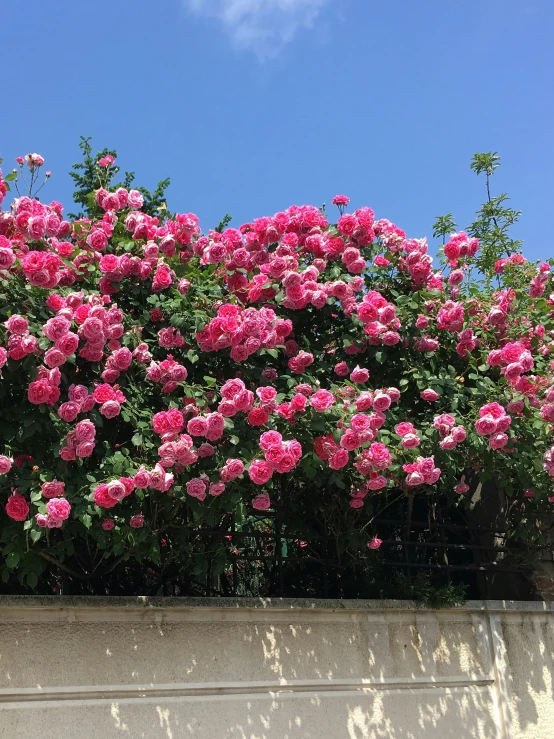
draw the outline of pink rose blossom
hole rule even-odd
[[[71,510],[71,505],[64,496],[59,498],[53,498],[49,499],[46,505],[48,516],[55,521],[64,521],[69,517]]]
[[[440,398],[439,394],[435,391],[431,389],[426,389],[420,392],[420,397],[427,402],[434,402]]]
[[[269,495],[267,493],[263,493],[253,498],[252,505],[255,510],[266,510],[271,507],[271,503]]]
[[[26,499],[22,495],[15,493],[10,496],[5,506],[6,514],[15,521],[23,521],[27,519],[30,510],[30,506]]]
[[[10,470],[13,464],[13,460],[5,455],[0,455],[0,474],[7,474]]]
[[[374,536],[368,543],[368,548],[374,550],[379,549],[383,543],[381,539],[380,539],[376,536]]]

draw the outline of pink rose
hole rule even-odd
[[[135,210],[139,210],[142,208],[144,200],[143,195],[137,189],[133,189],[128,192],[128,200],[129,206]]]
[[[334,368],[334,371],[336,375],[340,377],[344,377],[349,374],[349,369],[347,363],[343,361],[341,362],[336,364]]]
[[[220,470],[220,477],[224,482],[228,482],[238,477],[243,474],[245,469],[243,462],[239,459],[227,459],[225,466]]]
[[[228,380],[221,388],[221,393],[222,397],[228,399],[232,399],[242,390],[246,389],[243,381],[237,378]]]
[[[77,334],[70,332],[59,339],[56,343],[55,348],[61,352],[65,357],[69,357],[75,352],[78,347],[79,343],[79,338]]]
[[[380,539],[376,536],[374,536],[368,543],[368,548],[374,550],[379,549],[382,544],[382,540]]]
[[[113,399],[102,404],[98,411],[107,419],[111,419],[119,415],[121,410],[121,404]]]
[[[78,444],[75,450],[75,455],[80,458],[86,458],[91,456],[94,450],[95,446],[94,442],[82,442]]]
[[[49,403],[51,392],[51,385],[45,380],[37,380],[29,384],[28,391],[28,401],[35,404]]]
[[[310,404],[316,411],[321,412],[325,411],[332,406],[335,402],[335,398],[332,393],[324,389],[320,389],[311,396],[310,400]]]
[[[415,433],[415,430],[413,424],[409,422],[400,422],[395,428],[395,432],[398,436],[403,437],[409,434]]]
[[[282,436],[279,432],[275,431],[268,431],[261,434],[259,441],[259,445],[264,451],[268,449],[274,445],[280,445],[282,442]]]
[[[355,383],[366,383],[369,378],[369,372],[367,369],[356,366],[354,370],[350,373],[350,380]]]
[[[440,398],[438,397],[440,397],[438,393],[431,389],[425,389],[420,393],[420,397],[424,400],[428,402],[434,402]]]
[[[379,475],[376,477],[370,478],[367,483],[368,489],[375,491],[380,490],[387,486],[387,480],[383,475]]]
[[[500,417],[496,421],[496,427],[495,432],[505,432],[511,425],[512,420],[510,416],[505,415]],[[553,419],[550,420],[554,420],[554,417]],[[553,410],[554,412],[554,407]]]
[[[392,402],[390,395],[379,390],[375,395],[373,399],[373,407],[375,411],[383,412],[389,408]]]
[[[463,442],[467,437],[466,429],[462,426],[457,426],[452,429],[451,434],[452,437],[457,444]]]
[[[268,493],[263,493],[253,498],[252,505],[255,510],[268,510],[271,506],[271,502]]]
[[[352,429],[347,429],[340,439],[340,446],[348,451],[352,451],[356,449],[361,443],[360,435],[356,431]]]
[[[5,455],[0,455],[0,474],[7,474],[10,470],[13,464],[13,460]]]
[[[401,446],[405,449],[410,449],[419,446],[420,440],[416,433],[409,433],[404,435],[401,442]]]
[[[183,278],[179,280],[177,288],[178,292],[183,295],[187,293],[191,285],[190,281],[185,278]]]
[[[106,518],[102,523],[102,528],[104,531],[108,531],[112,530],[115,526],[115,521],[110,518]]]
[[[224,415],[218,412],[212,412],[206,416],[207,426],[207,431],[206,435],[209,441],[216,441],[223,435],[225,424]]]
[[[266,424],[269,419],[269,415],[264,409],[260,408],[254,408],[249,411],[247,419],[248,423],[252,426],[262,426]]]
[[[55,480],[51,480],[53,481],[46,482],[41,485],[41,489],[42,495],[46,498],[59,498],[65,496],[65,483]]]
[[[48,516],[55,521],[64,521],[69,517],[71,510],[71,505],[64,496],[59,498],[55,498],[49,499],[46,505]]]
[[[136,514],[131,517],[129,521],[129,525],[133,528],[142,528],[144,525],[144,515],[140,514]]]
[[[209,494],[213,496],[218,496],[222,494],[225,490],[226,487],[224,482],[221,482],[217,483],[211,483],[209,487]]]
[[[216,450],[215,447],[208,443],[202,443],[198,449],[198,457],[202,458],[206,458],[214,455]]]
[[[22,495],[15,493],[9,497],[5,507],[6,512],[9,517],[16,521],[22,521],[26,520],[30,509],[30,505]]]
[[[108,401],[115,399],[115,392],[112,386],[106,383],[99,385],[95,387],[93,394],[94,399],[97,403],[102,404]]]
[[[455,492],[459,494],[464,494],[469,491],[470,487],[465,482],[465,475],[462,475],[462,476],[459,483],[455,486],[454,491]]]
[[[454,439],[450,434],[440,441],[439,445],[441,449],[446,450],[451,450],[453,449],[458,445]]]
[[[76,436],[79,442],[92,442],[95,438],[96,433],[96,429],[93,423],[90,420],[86,419],[85,420],[78,422],[75,428]]]
[[[60,315],[59,315],[49,319],[43,327],[43,333],[52,341],[58,341],[69,332],[72,323],[66,318]]]
[[[503,406],[496,402],[492,402],[483,406],[479,409],[479,416],[482,417],[488,415],[492,416],[494,419],[498,419],[506,414],[505,410]]]
[[[184,426],[184,421],[183,414],[178,410],[174,408],[170,408],[166,413],[166,419],[170,430],[177,432],[181,431]]]
[[[490,448],[496,450],[504,448],[507,444],[510,438],[504,433],[494,433],[489,439],[489,444]]]
[[[368,415],[359,413],[352,416],[350,423],[352,429],[359,433],[370,429],[370,419]]]
[[[119,501],[123,499],[127,494],[127,490],[123,482],[118,479],[114,479],[107,483],[107,491],[109,496],[115,500]]]
[[[485,415],[480,418],[475,422],[475,426],[476,432],[480,435],[489,435],[495,432],[497,425],[495,418],[491,415]]]
[[[208,428],[208,424],[207,419],[201,416],[197,416],[189,420],[187,424],[187,431],[191,436],[198,437],[205,436],[207,432]]]
[[[256,389],[256,394],[261,401],[261,402],[265,404],[273,402],[275,400],[277,393],[276,389],[270,386],[264,386]]]
[[[385,469],[393,462],[388,448],[383,443],[377,442],[373,442],[368,450],[372,466],[376,469],[380,470]]]
[[[17,314],[13,314],[4,324],[9,333],[19,335],[23,335],[27,333],[28,329],[28,321],[23,317]]]
[[[357,411],[363,411],[367,410],[372,407],[373,399],[373,394],[368,391],[362,391],[357,397],[354,401]]]
[[[93,497],[94,497],[94,501],[99,507],[104,508],[111,508],[117,505],[118,501],[110,496],[108,492],[108,488],[107,484],[103,483],[96,487]]]
[[[79,413],[80,411],[80,404],[72,401],[68,401],[60,405],[57,412],[59,417],[66,422],[73,422]]]
[[[259,485],[265,484],[272,476],[273,470],[271,466],[264,460],[254,460],[250,466],[248,473],[250,478],[254,484]]]
[[[144,467],[140,467],[133,479],[135,487],[138,489],[145,489],[149,487],[151,479],[150,473]]]
[[[337,470],[341,469],[347,465],[349,461],[349,454],[347,450],[342,448],[334,452],[329,459],[329,465],[331,469]]]
[[[206,495],[206,491],[207,487],[205,482],[199,478],[194,478],[186,483],[187,493],[193,497],[203,500]]]
[[[406,485],[409,487],[413,487],[421,485],[426,481],[423,475],[420,471],[415,470],[407,475],[406,480]]]

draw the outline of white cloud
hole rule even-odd
[[[301,30],[312,29],[322,9],[330,0],[185,0],[185,5],[195,13],[218,20],[238,47],[254,50],[261,59],[273,56]]]

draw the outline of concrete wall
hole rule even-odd
[[[472,603],[454,610],[430,611],[405,602],[248,601],[159,599],[0,598],[0,739],[190,739],[474,739],[552,739],[554,735],[554,603]]]

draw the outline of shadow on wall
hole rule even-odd
[[[1,711],[0,736],[15,739],[39,736],[43,739],[95,737],[230,739],[419,739],[522,737],[551,739],[554,722],[554,615],[504,613],[498,639],[494,639],[486,614],[466,611],[362,612],[338,615],[320,612],[220,612],[216,619],[204,611],[191,620],[155,623],[103,622],[5,624],[0,637],[0,686],[16,695],[19,688],[40,688],[43,699]],[[65,689],[54,699],[46,695],[49,688]]]

